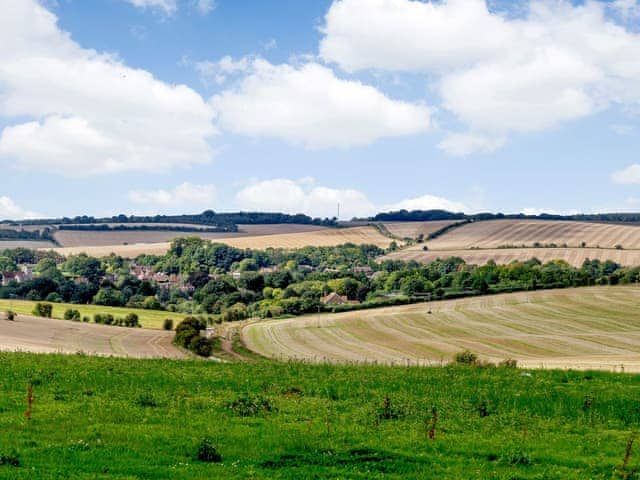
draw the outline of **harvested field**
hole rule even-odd
[[[382,223],[392,235],[401,238],[409,238],[414,239],[422,234],[425,238],[429,235],[445,227],[458,222],[459,220],[445,220],[441,221],[409,222],[402,222]]]
[[[524,246],[532,247],[536,241],[543,246],[553,243],[559,246],[566,244],[570,247],[580,247],[582,242],[586,242],[586,247],[597,247],[614,248],[617,244],[626,249],[640,249],[640,226],[564,221],[525,220],[493,220],[474,222],[454,229],[442,236],[427,243],[431,250],[465,250],[473,247],[484,248],[494,248],[510,245],[519,247]]]
[[[415,261],[426,264],[439,258],[459,257],[469,264],[483,265],[492,260],[499,264],[506,264],[516,261],[527,261],[534,257],[543,262],[555,260],[563,260],[576,267],[580,267],[585,259],[610,260],[624,266],[640,266],[640,250],[629,250],[582,248],[523,248],[501,249],[465,250],[435,250],[423,251],[421,245],[416,248],[412,247],[389,254],[381,258],[391,260]]]
[[[239,231],[226,233],[188,231],[190,232],[172,231],[128,231],[124,230],[116,231],[96,231],[62,230],[56,232],[54,236],[61,246],[67,247],[112,246],[125,244],[156,243],[163,243],[170,242],[176,238],[195,236],[214,241],[231,238],[266,235],[313,232],[328,230],[328,228],[314,225],[281,224],[263,225],[238,225]],[[150,226],[154,227],[165,226],[175,226],[194,228],[208,228],[212,226],[181,224],[126,224],[126,226]],[[109,224],[115,226],[121,224]]]
[[[51,248],[55,248],[54,244],[50,242],[42,241],[18,240],[10,240],[6,241],[0,241],[0,251],[6,249],[21,248],[32,249]]]
[[[206,239],[215,240],[237,236],[237,233],[216,233],[194,232],[165,231],[86,231],[62,230],[54,234],[55,239],[64,247],[106,246],[115,245],[152,243],[171,242],[173,239],[191,236],[195,236]]]
[[[0,318],[0,351],[24,351],[38,353],[74,353],[81,352],[94,355],[142,358],[185,358],[187,355],[172,345],[173,332],[169,332],[99,325],[60,320],[39,318],[19,315],[16,321],[10,321]]]
[[[613,369],[624,365],[624,371],[640,371],[640,313],[636,307],[640,302],[640,286],[617,286],[514,293],[346,313],[267,321],[248,325],[243,330],[243,339],[249,348],[267,357],[304,359],[311,361],[434,364],[450,361],[455,353],[468,348],[482,359],[497,362],[507,358],[517,359],[519,365],[534,368]]]
[[[382,247],[388,246],[392,240],[383,235],[375,228],[369,226],[337,229],[331,228],[325,228],[315,231],[294,233],[218,238],[214,240],[239,248],[265,249],[270,247],[275,248],[299,248],[307,246],[333,246],[346,243],[363,244],[373,244]],[[104,246],[83,246],[53,249],[63,255],[71,255],[83,253],[99,257],[115,253],[124,257],[132,258],[144,253],[160,255],[165,254],[169,247],[169,243],[153,243],[149,244],[116,245]]]

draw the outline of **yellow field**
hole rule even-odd
[[[447,226],[457,222],[458,221],[445,220],[441,221],[409,222],[398,222],[382,223],[392,235],[401,238],[409,238],[414,239],[421,234],[426,238],[429,235]]]
[[[566,221],[522,220],[492,220],[475,222],[458,227],[428,243],[429,250],[465,250],[472,247],[485,248],[494,248],[505,245],[522,246],[533,246],[536,241],[542,245],[554,243],[559,246],[566,244],[570,247],[580,247],[582,242],[586,242],[586,247],[600,247],[613,248],[618,244],[627,249],[640,249],[640,226]]]
[[[580,267],[586,259],[610,260],[624,266],[640,266],[640,250],[628,250],[581,248],[526,248],[504,249],[462,250],[434,250],[424,251],[420,248],[411,248],[405,249],[384,256],[383,259],[395,260],[414,261],[425,263],[430,262],[439,258],[459,257],[469,264],[482,265],[492,260],[499,264],[506,264],[516,261],[526,261],[535,257],[544,263],[553,260],[563,260],[576,267]]]
[[[373,244],[382,247],[387,247],[392,240],[386,237],[373,227],[367,226],[335,229],[323,228],[295,233],[271,234],[218,238],[214,240],[239,248],[264,249],[270,247],[291,249],[309,246],[333,246],[346,243],[363,244]],[[170,245],[168,242],[158,243],[123,245],[91,246],[68,247],[52,249],[63,255],[72,255],[82,253],[98,257],[105,256],[115,253],[124,257],[132,258],[144,253],[160,255],[165,254]],[[191,233],[184,233],[180,236],[189,236]]]
[[[449,362],[455,353],[467,348],[479,355],[481,359],[497,362],[507,358],[517,359],[519,365],[534,368],[621,369],[640,372],[640,286],[619,287],[599,287],[507,294],[354,312],[259,322],[245,326],[242,333],[243,339],[249,348],[267,357],[289,359],[294,358],[311,361],[350,362],[373,362],[409,364],[437,364]]]
[[[89,316],[92,323],[94,314],[111,314],[115,317],[123,317],[130,313],[136,313],[143,328],[154,329],[162,329],[164,319],[169,318],[174,320],[174,327],[188,315],[170,312],[151,310],[122,307],[107,307],[95,305],[82,305],[58,303],[51,303],[53,306],[53,318],[61,319],[64,318],[64,312],[68,309],[74,309],[79,311],[82,316]],[[34,307],[37,302],[29,301],[0,299],[0,312],[11,310],[19,314],[26,315],[31,315]]]

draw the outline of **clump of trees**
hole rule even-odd
[[[177,325],[175,331],[174,344],[187,349],[200,356],[207,357],[211,356],[213,348],[213,343],[211,339],[206,338],[201,335],[202,331],[206,330],[206,323],[198,318],[192,317],[187,317]]]
[[[42,303],[38,302],[34,307],[33,311],[32,313],[36,316],[48,318],[52,318],[52,313],[53,307],[51,304],[47,303]]]

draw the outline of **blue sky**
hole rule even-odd
[[[640,109],[640,5],[634,0],[602,2],[448,0],[439,2],[396,0],[285,1],[281,0],[46,0],[0,0],[0,218],[89,214],[197,212],[209,208],[219,211],[244,209],[309,213],[315,216],[333,216],[340,202],[344,218],[395,208],[443,208],[468,211],[551,212],[640,211]]]

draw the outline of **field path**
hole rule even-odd
[[[302,359],[310,361],[347,362],[379,362],[383,363],[432,365],[450,361],[454,354],[467,348],[486,360],[497,362],[509,358],[517,359],[519,365],[529,367],[621,370],[640,372],[640,286],[619,287],[599,287],[515,293],[328,315],[317,315],[281,320],[269,320],[245,326],[242,333],[246,346],[264,356],[281,359]]]
[[[39,353],[74,353],[81,352],[94,355],[140,358],[186,358],[186,354],[172,345],[173,333],[165,331],[118,327],[26,316],[19,315],[16,321],[0,320],[0,350],[9,351],[25,351]]]

